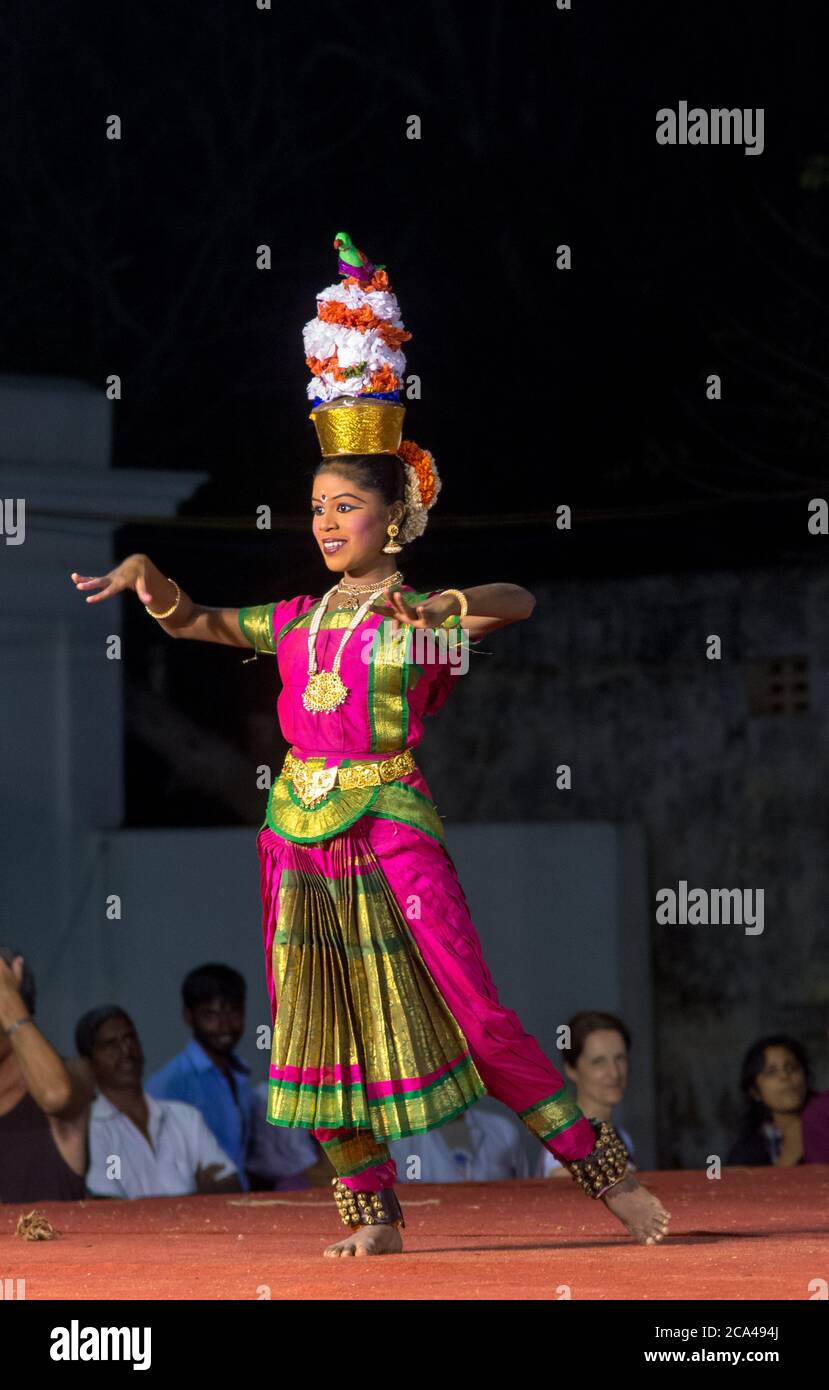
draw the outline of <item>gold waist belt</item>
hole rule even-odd
[[[288,752],[281,772],[292,784],[300,798],[306,806],[313,806],[323,799],[336,785],[345,790],[353,790],[388,784],[415,770],[415,761],[411,750],[406,750],[379,761],[353,764],[349,766],[339,766],[312,768]]]

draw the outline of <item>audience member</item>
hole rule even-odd
[[[249,1187],[245,1166],[249,1135],[252,1096],[248,1076],[251,1069],[235,1052],[244,1031],[246,986],[244,979],[238,971],[224,964],[206,964],[191,971],[181,984],[183,1020],[192,1034],[192,1039],[183,1050],[152,1074],[146,1084],[145,1091],[157,1099],[182,1101],[197,1108],[219,1145],[234,1163],[244,1190]]]
[[[748,1050],[742,1063],[740,1083],[745,1109],[739,1132],[726,1160],[729,1165],[764,1166],[794,1166],[805,1162],[802,1120],[804,1109],[815,1094],[811,1088],[809,1063],[805,1050],[799,1041],[785,1034],[776,1034],[759,1039]]]
[[[829,1090],[812,1096],[806,1104],[801,1119],[805,1163],[829,1163]]]
[[[84,1175],[87,1163],[87,1123],[95,1084],[88,1062],[62,1058],[34,1022],[36,991],[34,976],[20,949],[0,945],[0,1203],[24,1203],[54,1200],[73,1201],[84,1197]]]
[[[251,1090],[251,1110],[246,1167],[251,1187],[256,1190],[302,1190],[317,1186],[329,1186],[334,1175],[332,1165],[308,1129],[276,1126],[267,1122],[268,1082],[264,1081]]]
[[[124,1010],[113,1005],[92,1010],[82,1017],[76,1028],[76,1051],[90,1061],[98,1089],[90,1117],[87,1189],[92,1196],[127,1198],[241,1191],[239,1173],[195,1107],[179,1101],[159,1100],[147,1094],[142,1087],[144,1056],[134,1024]]]
[[[477,1104],[446,1124],[427,1132],[390,1141],[389,1150],[396,1163],[399,1182],[419,1181],[429,1183],[442,1183],[456,1181],[496,1181],[530,1177],[530,1165],[522,1131],[510,1115],[498,1113]]]
[[[627,1026],[617,1016],[599,1011],[581,1011],[569,1019],[570,1046],[562,1051],[565,1074],[574,1085],[577,1104],[587,1118],[612,1122],[632,1158],[634,1152],[632,1139],[626,1130],[613,1119],[613,1108],[623,1100],[627,1084],[631,1038]],[[545,1149],[539,1162],[538,1177],[568,1176],[568,1170],[563,1168],[551,1152]]]

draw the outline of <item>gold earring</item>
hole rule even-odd
[[[398,553],[402,550],[401,546],[395,543],[395,539],[399,532],[399,528],[397,524],[392,522],[387,526],[387,533],[389,538],[386,545],[382,549],[383,553],[390,554]]]

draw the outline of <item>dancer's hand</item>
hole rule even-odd
[[[438,595],[421,604],[413,605],[397,587],[389,590],[385,590],[376,603],[372,605],[372,610],[380,613],[391,620],[391,631],[396,632],[402,624],[423,629],[439,627],[446,618],[458,610],[458,600],[452,595]]]
[[[148,556],[141,554],[132,554],[112,571],[102,577],[91,577],[73,572],[69,575],[79,592],[100,587],[101,592],[87,595],[87,603],[95,603],[114,596],[125,590],[134,590],[143,604],[151,603],[152,597],[148,587],[148,572],[153,566]]]

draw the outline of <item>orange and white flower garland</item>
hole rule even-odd
[[[306,389],[309,400],[329,402],[345,396],[400,393],[405,376],[406,360],[401,345],[412,337],[404,327],[396,295],[391,290],[386,269],[375,268],[369,281],[362,283],[351,275],[317,294],[317,316],[303,328],[303,343],[312,378]],[[434,503],[442,485],[432,453],[405,439],[397,453],[406,466],[405,515],[399,534],[403,544],[424,534],[428,511]]]
[[[350,276],[337,284],[328,286],[317,295],[317,317],[306,324],[303,333],[306,362],[313,374],[306,389],[309,400],[331,401],[341,396],[400,391],[405,376],[406,360],[400,345],[412,336],[404,328],[397,299],[391,290],[385,270],[376,270],[366,287]]]

